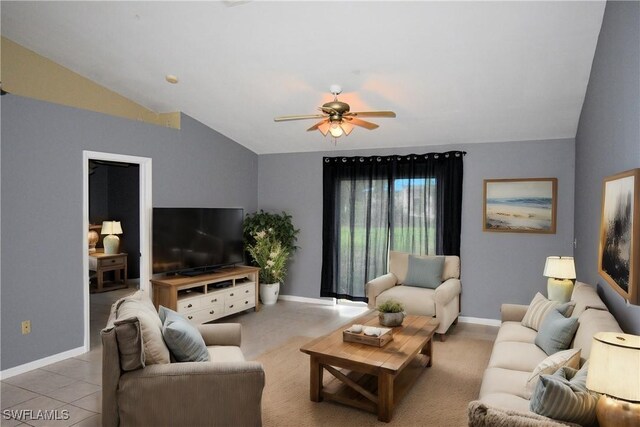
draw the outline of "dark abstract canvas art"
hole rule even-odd
[[[638,182],[640,178],[640,169],[632,169],[604,179],[603,188],[600,234],[599,267],[599,273],[613,288],[632,304],[638,304],[638,285],[639,267],[638,263],[640,243],[639,239],[640,221],[639,196],[640,186]]]

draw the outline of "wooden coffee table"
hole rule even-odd
[[[394,407],[408,391],[424,369],[432,365],[432,338],[438,325],[437,321],[431,317],[412,315],[406,316],[402,326],[394,328],[392,341],[380,348],[358,343],[344,342],[342,332],[352,324],[360,324],[379,327],[377,313],[372,313],[361,317],[325,336],[316,339],[302,346],[300,350],[310,355],[310,399],[317,403],[324,399],[334,401],[378,414],[378,420],[387,422],[391,420]],[[324,369],[336,377],[327,385],[323,386],[323,375]]]

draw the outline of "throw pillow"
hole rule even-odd
[[[551,312],[554,308],[559,307],[564,316],[570,316],[576,303],[570,301],[570,302],[562,304],[556,301],[551,301],[546,298],[538,291],[532,300],[521,322],[522,325],[538,331],[539,328],[542,322],[549,312]]]
[[[120,366],[123,371],[130,371],[140,369],[145,367],[145,357],[142,334],[140,323],[137,317],[120,320],[116,320],[114,323],[120,361]]]
[[[163,336],[167,345],[178,362],[190,362],[209,361],[210,359],[206,345],[199,331],[188,321],[178,313],[165,307],[160,306],[161,317],[165,319],[163,327]]]
[[[525,388],[525,398],[530,399],[541,375],[545,375],[552,374],[560,368],[565,366],[577,369],[579,368],[581,353],[581,349],[570,349],[561,351],[549,356],[537,365],[537,366],[528,378]]]
[[[586,364],[579,370],[566,367],[561,368],[552,375],[542,375],[536,387],[530,402],[530,410],[535,413],[558,420],[575,423],[585,426],[594,425],[596,420],[596,406],[598,399],[598,395],[587,390],[586,382],[588,367]]]
[[[444,265],[444,256],[424,257],[417,257],[413,255],[409,255],[407,276],[403,284],[409,286],[420,287],[434,289],[438,287],[442,282],[442,276]]]
[[[555,309],[547,314],[541,325],[535,340],[535,344],[549,355],[568,348],[573,338],[578,327],[578,319],[570,317],[566,318],[559,310]]]

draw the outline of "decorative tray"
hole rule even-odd
[[[348,342],[353,342],[378,347],[382,347],[392,340],[393,340],[393,330],[390,328],[379,328],[382,332],[380,336],[369,336],[364,334],[364,332],[357,333],[351,332],[348,330],[343,330],[343,341]]]

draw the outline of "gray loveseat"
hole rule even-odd
[[[469,406],[469,426],[513,425],[555,425],[554,420],[536,415],[529,410],[529,401],[526,396],[525,389],[528,378],[537,365],[546,358],[547,354],[534,343],[537,332],[520,324],[529,306],[526,305],[503,304],[501,309],[502,321],[482,383],[478,401],[471,402]],[[595,288],[577,281],[571,299],[576,304],[571,317],[577,317],[579,325],[570,348],[581,348],[581,366],[589,357],[593,335],[599,332],[621,332],[619,325],[597,294]]]
[[[103,345],[102,384],[102,426],[109,427],[121,425],[141,426],[202,425],[261,426],[261,401],[265,380],[261,363],[245,361],[240,349],[241,331],[239,324],[206,324],[197,326],[205,342],[211,361],[178,363],[172,362],[172,358],[162,338],[161,323],[155,308],[146,294],[140,291],[133,295],[117,301],[112,307],[107,326],[101,333]]]

